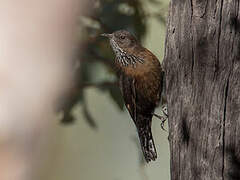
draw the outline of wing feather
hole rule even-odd
[[[137,110],[137,106],[136,104],[137,98],[135,86],[135,79],[134,79],[131,77],[126,76],[122,75],[120,75],[119,82],[119,87],[120,87],[125,104],[131,116],[135,123],[136,123]]]

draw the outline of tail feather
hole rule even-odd
[[[146,162],[150,162],[151,160],[155,161],[157,157],[157,154],[154,142],[151,131],[147,131],[139,133],[139,137],[143,154],[145,158]]]
[[[142,116],[138,116],[137,122],[136,126],[137,124],[138,133],[141,146],[143,154],[145,158],[146,162],[150,162],[152,160],[156,160],[157,156],[157,154],[154,142],[152,135],[151,128],[151,122],[152,116],[147,118]]]

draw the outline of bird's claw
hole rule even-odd
[[[164,118],[161,123],[161,129],[165,131],[166,131],[164,127],[164,124],[167,119],[165,118]]]
[[[168,110],[166,105],[165,104],[162,108],[162,111],[165,116],[164,118],[163,116],[163,119],[161,123],[161,128],[166,131],[164,128],[164,124],[165,122],[168,118]]]
[[[162,110],[163,114],[168,118],[168,109],[166,105],[163,105]]]
[[[164,124],[167,119],[167,117],[165,117],[158,115],[154,113],[153,114],[154,116],[161,120],[161,129],[165,131],[167,130],[164,128]]]

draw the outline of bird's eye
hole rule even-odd
[[[120,39],[123,39],[121,40],[125,39],[125,36],[121,35],[123,36],[120,36]]]

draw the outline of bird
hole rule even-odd
[[[118,30],[114,32],[109,34],[105,33],[100,35],[108,38],[113,51],[115,55],[115,62],[119,83],[119,87],[121,91],[126,107],[136,127],[139,138],[142,151],[144,156],[147,163],[151,161],[155,161],[157,158],[157,153],[154,142],[151,129],[153,115],[162,118],[162,117],[155,114],[154,113],[155,108],[158,106],[161,99],[163,75],[161,65],[157,57],[150,51],[141,45],[137,38],[129,32],[125,30]]]

